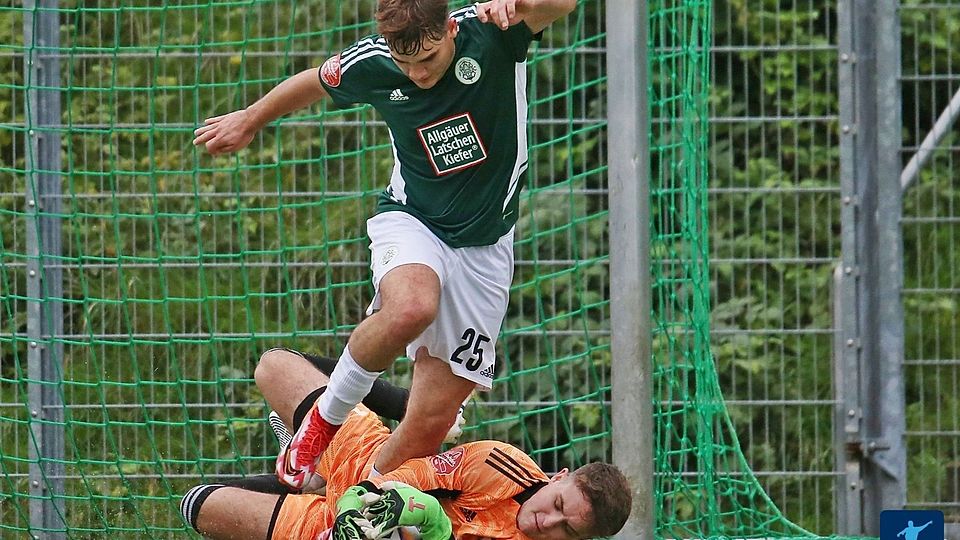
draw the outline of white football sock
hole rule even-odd
[[[346,346],[332,373],[326,390],[319,400],[318,409],[322,417],[332,424],[342,424],[351,410],[370,392],[374,382],[382,372],[371,372],[364,369],[354,360],[350,353],[349,348]]]

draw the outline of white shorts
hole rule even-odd
[[[514,267],[512,230],[490,246],[451,248],[440,240],[416,218],[402,211],[393,211],[376,215],[367,221],[375,296],[367,311],[368,316],[380,307],[379,281],[391,270],[402,265],[416,263],[427,265],[436,272],[441,284],[441,298],[436,318],[419,337],[407,346],[407,355],[413,360],[419,347],[426,347],[430,355],[448,361],[454,374],[473,382],[483,389],[491,389],[494,372],[497,339],[506,311]]]

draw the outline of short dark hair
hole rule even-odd
[[[448,0],[378,0],[376,13],[377,31],[383,35],[391,49],[402,55],[414,55],[421,51],[423,40],[438,41],[444,37],[448,18]]]
[[[630,514],[632,506],[632,491],[626,478],[616,466],[606,463],[594,462],[581,467],[572,473],[573,481],[590,504],[592,519],[592,524],[590,532],[594,536],[610,536],[619,532],[623,527]]]

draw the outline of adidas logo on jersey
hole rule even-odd
[[[400,89],[394,89],[389,96],[390,101],[404,101],[409,100],[409,97],[403,94]]]

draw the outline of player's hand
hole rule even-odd
[[[369,490],[378,489],[371,483],[365,482],[351,487],[336,501],[337,515],[333,527],[329,530],[328,539],[333,540],[366,540],[373,529],[372,524],[361,512],[365,505],[362,497],[371,495]]]
[[[518,23],[524,19],[520,14],[526,6],[524,0],[492,0],[476,4],[478,19],[484,23],[492,23],[505,30],[511,26]]]
[[[252,142],[257,130],[251,126],[248,110],[242,109],[227,114],[206,119],[203,125],[194,131],[195,138],[192,143],[196,146],[204,146],[211,155],[236,152],[248,146]]]
[[[410,486],[398,483],[390,484],[386,482],[382,489],[389,484],[390,488],[374,499],[369,493],[363,498],[370,504],[363,509],[363,516],[369,520],[372,528],[366,532],[369,539],[383,538],[402,526],[413,526],[419,529],[422,540],[452,540],[452,523],[445,514],[438,500],[434,497]]]
[[[330,540],[366,540],[373,529],[371,524],[358,510],[352,509],[348,509],[338,514],[330,531],[329,536]]]
[[[365,481],[357,485],[352,486],[345,491],[336,502],[338,515],[348,510],[355,510],[359,511],[373,502],[378,499],[382,491],[369,481]]]

